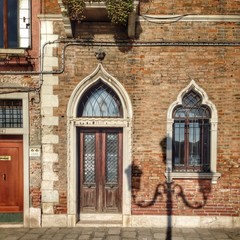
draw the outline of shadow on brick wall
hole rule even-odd
[[[184,181],[182,185],[171,180],[170,175],[170,168],[165,172],[167,172],[166,181],[161,183],[157,184],[155,191],[151,199],[146,201],[145,200],[138,201],[137,199],[140,194],[141,188],[141,179],[144,171],[134,162],[132,164],[132,198],[133,204],[141,208],[147,208],[151,207],[160,202],[165,201],[167,222],[166,235],[166,240],[172,240],[172,229],[173,225],[172,216],[175,215],[173,209],[174,211],[174,199],[180,199],[184,205],[186,207],[190,209],[202,209],[207,203],[208,197],[211,191],[211,184],[206,184],[206,182],[199,179],[197,180],[198,188],[198,192],[201,196],[197,201],[193,201],[184,191]],[[160,145],[163,155],[163,161],[166,167],[166,138],[161,140]]]

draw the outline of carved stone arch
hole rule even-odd
[[[212,179],[212,183],[216,183],[221,174],[217,172],[216,165],[217,167],[217,133],[218,117],[217,110],[214,104],[210,101],[206,92],[202,88],[198,86],[194,80],[191,80],[187,87],[182,90],[177,96],[177,100],[172,103],[168,109],[167,116],[167,157],[166,176],[170,182],[174,178],[201,178]],[[210,150],[211,148],[210,163],[211,173],[186,173],[188,172],[180,173],[176,173],[172,172],[172,149],[173,127],[174,120],[173,117],[173,112],[177,105],[182,105],[182,100],[185,94],[193,90],[202,97],[202,105],[208,106],[211,112],[210,125],[211,123],[211,131]]]
[[[131,173],[132,151],[132,113],[133,115],[131,102],[127,92],[119,81],[108,73],[100,63],[95,70],[88,76],[82,80],[81,80],[72,93],[69,101],[67,110],[68,130],[68,170],[68,226],[75,226],[79,219],[78,214],[78,208],[77,204],[78,200],[77,191],[77,161],[77,128],[92,127],[100,127],[123,128],[123,165],[122,176],[123,180],[122,199],[122,213],[120,217],[123,225],[128,222],[131,214]],[[78,104],[86,92],[99,81],[101,81],[113,90],[117,95],[122,105],[122,109],[123,113],[121,118],[89,117],[77,117]],[[80,224],[81,222],[81,213],[80,215]]]
[[[76,117],[77,113],[77,108],[78,102],[89,88],[96,83],[96,82],[101,81],[113,89],[120,99],[122,105],[123,111],[123,118],[132,118],[132,107],[130,99],[126,91],[122,85],[117,79],[112,76],[103,68],[102,64],[99,64],[92,74],[91,74],[84,79],[77,85],[70,98],[68,107],[67,116],[70,117]]]
[[[187,87],[185,88],[178,94],[177,99],[177,100],[172,103],[169,108],[167,114],[167,118],[169,121],[172,117],[172,114],[175,107],[182,104],[182,100],[185,94],[193,90],[199,94],[201,96],[203,105],[207,105],[210,109],[212,114],[211,119],[211,121],[216,122],[218,121],[217,111],[215,105],[209,100],[207,95],[205,91],[197,85],[195,81],[193,80],[191,80],[191,81]]]

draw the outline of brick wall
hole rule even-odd
[[[132,181],[133,185],[132,214],[152,214],[222,216],[239,216],[240,177],[239,162],[240,134],[239,130],[240,112],[239,96],[240,82],[240,64],[239,60],[240,52],[240,46],[206,46],[130,47],[101,47],[107,55],[102,63],[104,67],[108,72],[122,83],[129,95],[132,102],[134,115],[133,128],[133,147],[132,151],[134,167]],[[215,105],[218,112],[218,130],[217,171],[222,174],[216,185],[212,185],[209,180],[175,180],[171,187],[172,191],[169,192],[165,181],[166,161],[165,147],[167,110],[176,99],[180,91],[188,85],[191,79],[195,80],[198,85],[207,93],[209,98]],[[54,108],[54,116],[59,117],[59,125],[53,127],[53,134],[59,135],[59,143],[55,144],[54,151],[59,155],[59,161],[54,164],[54,171],[60,178],[55,183],[53,188],[59,192],[59,202],[54,204],[54,213],[67,213],[67,122],[66,118],[67,106],[71,93],[80,81],[94,71],[98,63],[95,54],[99,47],[91,47],[72,46],[67,48],[65,72],[59,76],[59,84],[53,87],[53,93],[59,97],[59,107]],[[138,41],[186,41],[239,42],[240,31],[239,23],[213,22],[179,22],[168,24],[154,24],[144,21],[138,23],[137,28]],[[208,1],[164,1],[141,1],[141,11],[151,14],[236,14],[239,8],[239,1],[215,1]],[[86,23],[76,26],[76,37],[87,40],[110,41],[126,38],[126,30],[106,23]],[[61,26],[59,32],[63,32]]]
[[[122,53],[117,47],[103,48],[107,55],[103,62],[104,68],[121,82],[129,94],[133,105],[134,114],[133,133],[133,159],[136,166],[142,170],[140,187],[136,195],[136,201],[151,201],[159,184],[165,184],[165,151],[163,147],[166,135],[166,116],[168,108],[172,102],[176,100],[178,93],[189,84],[190,80],[194,79],[200,87],[204,89],[212,102],[217,106],[219,120],[217,170],[223,174],[217,185],[213,186],[207,181],[185,180],[175,182],[182,187],[184,195],[189,203],[189,206],[194,205],[196,201],[203,205],[201,209],[187,207],[181,197],[177,197],[176,193],[173,194],[173,214],[186,215],[240,215],[238,206],[239,200],[239,144],[239,95],[238,90],[240,86],[239,79],[240,74],[239,70],[240,64],[236,60],[240,53],[240,47],[155,47],[149,48],[143,47],[133,48],[127,52]],[[60,84],[54,88],[54,93],[59,96],[59,108],[55,109],[54,114],[60,118],[60,124],[55,130],[61,140],[55,149],[61,157],[56,170],[61,177],[56,187],[60,191],[67,191],[66,176],[66,169],[67,165],[66,156],[67,149],[66,114],[67,105],[70,95],[77,84],[94,70],[97,62],[93,54],[98,48],[76,47],[70,47],[67,52],[66,65],[66,72],[60,76]],[[155,204],[148,208],[143,208],[133,204],[133,214],[159,214],[166,213],[166,191],[165,196],[157,198]],[[203,199],[202,188],[207,188],[206,200]]]
[[[235,0],[193,0],[177,1],[171,0],[173,1],[163,0],[165,1],[159,0],[153,0],[155,1],[147,0],[140,0],[140,8],[141,14],[212,14],[239,14],[239,1]]]
[[[59,14],[61,12],[60,9],[58,2],[58,0],[43,0],[42,3],[42,13],[45,14]]]
[[[29,108],[27,113],[29,122],[28,131],[29,129],[29,146],[26,146],[26,142],[23,142],[27,149],[33,146],[40,148],[41,142],[41,132],[40,127],[41,123],[40,104],[39,94],[33,89],[37,88],[39,85],[39,76],[34,75],[30,74],[0,74],[0,83],[1,87],[0,91],[0,95],[7,93],[13,100],[18,93],[24,92],[28,93],[28,102]],[[33,38],[31,43],[31,47],[27,50],[26,54],[28,53],[31,58],[30,61],[32,65],[22,65],[18,63],[18,59],[14,59],[8,64],[6,64],[2,61],[0,65],[0,71],[39,71],[39,65],[40,61],[39,56],[39,20],[37,16],[40,12],[40,1],[36,1],[32,10],[32,20],[31,24],[32,28],[32,34]],[[41,204],[41,161],[39,157],[31,157],[27,160],[29,163],[29,169],[26,171],[29,171],[30,179],[28,179],[28,184],[24,184],[24,191],[26,191],[25,187],[29,184],[29,188],[30,200],[29,207],[40,208]],[[27,64],[27,61],[25,59],[21,58],[21,63]],[[11,134],[14,133],[15,129],[11,129]],[[23,112],[27,111],[23,108]],[[9,134],[7,130],[5,134]],[[26,159],[24,155],[24,162]],[[25,195],[24,200],[27,199]],[[24,134],[28,134],[25,131]]]
[[[239,0],[188,0],[182,1],[154,0],[155,1],[148,0],[140,0],[140,14],[158,14],[156,15],[164,14],[239,14],[240,10],[239,9]],[[58,0],[42,0],[42,12],[46,14],[60,14],[60,9],[58,4]]]

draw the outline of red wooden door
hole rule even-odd
[[[121,212],[122,206],[122,131],[119,129],[104,129],[86,130],[80,130],[80,194],[79,192],[80,200],[80,211],[85,212],[94,212],[98,213],[105,212],[112,212],[117,213]]]
[[[0,213],[9,212],[23,212],[23,143],[21,139],[16,140],[10,139],[0,139]]]

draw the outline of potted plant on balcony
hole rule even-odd
[[[133,0],[62,0],[63,5],[64,5],[67,10],[67,16],[72,20],[78,21],[82,21],[85,17],[84,13],[86,6],[87,3],[92,4],[98,2],[104,2],[106,6],[106,9],[108,13],[108,16],[111,22],[115,24],[126,25],[127,25],[128,18],[129,14],[133,11]]]

